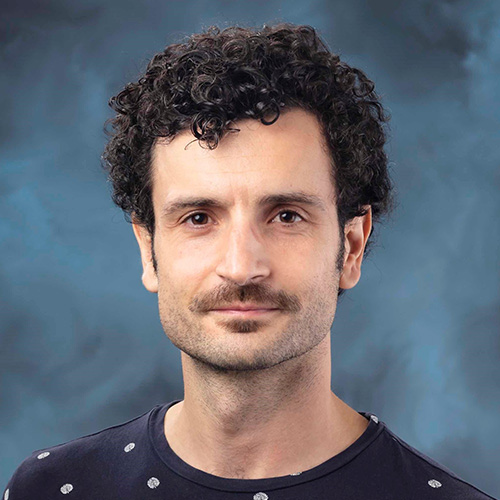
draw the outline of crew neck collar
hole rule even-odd
[[[253,479],[243,479],[225,478],[213,475],[193,467],[179,457],[171,448],[164,433],[164,418],[169,408],[183,400],[175,400],[170,402],[155,406],[151,411],[148,421],[148,431],[151,442],[160,459],[174,472],[180,476],[203,486],[222,491],[240,492],[267,491],[284,487],[288,487],[318,478],[324,475],[328,474],[341,467],[353,459],[375,440],[385,427],[384,422],[379,421],[377,417],[371,413],[359,411],[358,413],[371,421],[361,436],[346,449],[319,465],[299,473],[271,478]]]

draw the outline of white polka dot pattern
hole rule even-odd
[[[267,494],[262,492],[258,492],[253,496],[253,500],[268,500],[268,498],[269,498]]]
[[[149,446],[142,446],[142,438],[136,432],[132,433],[127,436],[123,434],[118,442],[114,441],[110,442],[108,447],[111,451],[114,458],[118,455],[125,464],[124,470],[132,466],[135,461],[139,462],[140,468],[144,465],[149,471],[142,475],[139,486],[142,490],[142,494],[145,500],[149,497],[156,495],[152,492],[148,492],[145,488],[152,489],[156,489],[162,486],[157,493],[161,496],[168,495],[168,491],[173,491],[174,489],[169,476],[162,473],[153,461],[146,462],[147,458],[145,454],[149,450]],[[61,494],[66,495],[75,490],[74,485],[69,483],[60,483],[65,480],[73,481],[77,483],[75,495],[69,496],[70,500],[81,495],[86,497],[88,492],[87,486],[93,484],[84,476],[81,480],[77,475],[77,471],[73,470],[69,475],[66,471],[71,470],[69,464],[63,464],[59,456],[64,454],[59,453],[58,449],[54,449],[54,454],[49,451],[40,452],[36,455],[32,454],[31,461],[36,467],[44,469],[45,465],[50,466],[52,471],[52,464],[55,470],[58,467],[61,473],[54,483],[52,478],[47,478],[46,484],[33,484],[32,490],[41,490],[40,485],[49,488],[56,493],[54,500],[61,497],[56,494],[58,484]],[[456,498],[455,489],[455,485],[448,480],[449,476],[442,474],[438,475],[446,482],[443,484],[435,478],[431,478],[426,474],[421,474],[422,468],[417,465],[418,481],[425,489],[424,482],[427,478],[427,483],[430,488],[438,489],[444,486],[445,497]],[[101,488],[101,490],[114,488],[118,488],[130,479],[126,477],[121,477],[111,478],[107,477],[108,483],[105,488]],[[246,496],[247,500],[269,500],[268,494],[261,491],[253,493],[247,490]],[[14,489],[12,496],[9,489],[4,489],[4,494],[0,496],[0,500],[18,500],[16,493],[16,485],[11,484]],[[379,424],[379,419],[376,415],[370,414],[367,417],[373,429],[380,429],[380,425],[385,425],[383,421],[377,427],[373,424]],[[165,483],[162,485],[157,477],[151,476],[147,480],[147,476],[153,471],[162,476],[161,482]],[[397,436],[389,436],[395,441],[395,445],[391,444],[389,451],[396,446],[400,449]],[[299,471],[289,474],[289,476],[299,476],[307,471]],[[139,444],[136,451],[136,443],[131,441],[127,443],[129,438],[139,439]],[[290,482],[303,483],[307,481],[307,477],[294,481],[290,480]],[[99,496],[103,498],[108,495],[108,490],[99,492]],[[33,456],[39,460],[45,460],[47,457],[47,461],[39,464],[35,463]],[[40,498],[39,493],[30,494],[31,498]],[[390,473],[384,480],[390,483],[391,477]],[[126,457],[122,453],[127,454],[134,450],[135,451]],[[99,473],[99,469],[95,466],[95,470]],[[311,489],[313,489],[313,481],[311,481]],[[363,495],[358,494],[357,497],[361,498]],[[272,491],[270,497],[274,499]],[[121,453],[118,448],[123,448]],[[316,496],[313,492],[312,499]],[[110,497],[113,497],[113,493],[110,493]],[[146,485],[143,483],[146,478]],[[436,491],[435,495],[440,496]],[[360,490],[364,489],[361,485]],[[96,464],[100,465],[101,461]],[[253,491],[256,489],[255,484]],[[152,458],[156,459],[156,455]],[[140,496],[139,492],[136,493]]]
[[[72,485],[68,483],[66,484],[64,484],[60,489],[61,493],[66,494],[70,493],[73,489],[73,485]]]
[[[159,486],[160,482],[157,478],[153,477],[152,477],[148,480],[147,485],[152,489],[156,488]]]
[[[135,443],[132,442],[130,443],[129,444],[125,446],[124,451],[127,452],[127,453],[135,448]]]
[[[442,486],[442,484],[438,481],[434,479],[432,479],[428,481],[428,483],[429,485],[434,488],[438,488]]]

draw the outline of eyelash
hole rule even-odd
[[[297,212],[292,210],[284,209],[279,212],[278,212],[274,218],[275,218],[279,216],[284,213],[290,213],[298,216],[299,217],[303,220],[304,220],[302,216]],[[195,212],[188,216],[184,219],[182,220],[181,224],[185,224],[187,221],[196,215],[203,214],[208,216],[209,215],[204,212]],[[207,225],[196,225],[191,227],[199,228],[201,229],[205,227]],[[285,223],[283,224],[287,227],[291,227],[296,223]]]

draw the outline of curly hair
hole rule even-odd
[[[110,138],[102,156],[103,166],[108,172],[113,189],[112,200],[124,211],[126,220],[144,226],[154,239],[155,221],[152,200],[152,182],[151,167],[152,149],[159,138],[173,139],[179,132],[189,129],[200,143],[213,150],[227,133],[239,131],[230,124],[239,119],[256,119],[267,125],[273,124],[283,112],[293,108],[301,108],[314,114],[320,123],[324,141],[331,156],[331,178],[336,197],[341,244],[346,223],[355,217],[366,214],[366,204],[371,206],[373,224],[394,209],[393,187],[389,174],[384,145],[386,141],[385,125],[389,118],[382,106],[373,84],[362,71],[341,61],[339,56],[331,52],[312,26],[280,23],[272,26],[265,25],[260,29],[234,26],[223,29],[211,25],[205,32],[191,35],[185,42],[169,45],[151,59],[143,76],[136,83],[129,83],[115,96],[109,100],[109,105],[117,114],[105,123],[105,132]],[[373,226],[365,248],[365,255],[371,250]],[[106,127],[110,122],[114,131],[109,132]]]

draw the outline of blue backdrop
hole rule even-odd
[[[500,496],[500,432],[500,319],[499,296],[500,187],[498,142],[500,91],[500,2],[415,0],[207,1],[121,1],[4,0],[1,19],[0,222],[0,369],[1,373],[0,482],[2,489],[18,464],[30,453],[131,419],[161,402],[183,397],[180,355],[160,327],[156,296],[142,288],[139,250],[131,229],[113,203],[99,160],[105,141],[101,126],[111,114],[106,101],[142,71],[153,54],[183,36],[210,26],[249,25],[285,21],[315,26],[333,50],[373,79],[392,118],[389,153],[400,206],[388,224],[381,228],[377,246],[364,262],[362,280],[341,299],[332,329],[332,389],[354,409],[373,412],[405,440],[493,496]]]

